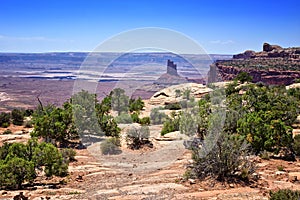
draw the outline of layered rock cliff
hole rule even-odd
[[[249,73],[253,78],[253,82],[263,82],[269,84],[283,85],[287,85],[293,83],[295,79],[300,79],[300,47],[287,48],[283,48],[277,45],[271,45],[267,43],[263,43],[263,51],[259,52],[248,50],[243,53],[232,56],[234,57],[230,60],[221,60],[217,61],[210,66],[209,78],[208,82],[213,82],[226,81],[234,79],[236,75],[243,71]]]

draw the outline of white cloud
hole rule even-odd
[[[0,40],[15,41],[38,41],[55,42],[74,42],[71,40],[65,40],[61,39],[49,38],[41,36],[24,37],[18,37],[12,36],[0,35]]]
[[[223,45],[232,44],[235,42],[231,40],[224,40],[226,41],[218,40],[212,40],[214,41],[210,41],[210,43],[215,44]]]

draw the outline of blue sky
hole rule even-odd
[[[255,0],[248,1],[230,0],[219,1],[183,0],[141,0],[137,1],[129,0],[75,0],[71,1],[63,0],[0,0],[0,52],[41,52],[64,51],[91,51],[103,41],[112,36],[127,30],[144,27],[158,27],[172,29],[180,32],[194,39],[209,53],[218,53],[229,54],[238,53],[248,49],[261,50],[263,42],[275,43],[285,47],[294,46],[300,46],[300,0],[271,1]]]

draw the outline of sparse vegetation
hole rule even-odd
[[[280,190],[273,192],[275,191],[270,191],[270,196],[269,200],[299,200],[300,196],[300,191],[296,190],[292,191],[294,190],[286,189],[280,189]]]
[[[149,117],[140,118],[140,112],[145,105],[141,99],[129,99],[122,90],[116,90],[102,100],[98,102],[96,95],[83,91],[75,95],[61,107],[51,106],[40,106],[33,114],[34,131],[32,136],[42,137],[44,141],[54,143],[39,143],[35,140],[31,140],[28,144],[8,145],[1,146],[0,157],[0,172],[7,173],[8,167],[17,166],[11,171],[17,175],[0,176],[1,188],[21,188],[24,182],[34,182],[37,170],[43,170],[48,177],[55,175],[66,176],[69,162],[75,161],[75,150],[63,148],[59,150],[53,145],[62,144],[77,138],[79,133],[92,134],[107,137],[99,137],[101,151],[103,155],[121,154],[121,141],[119,123],[138,123],[143,125],[156,124],[163,124],[161,136],[174,131],[179,131],[184,134],[195,137],[190,146],[193,162],[189,165],[184,178],[201,179],[211,178],[221,181],[236,179],[249,181],[255,171],[255,164],[251,159],[251,155],[256,154],[269,159],[269,155],[280,152],[283,148],[297,153],[300,137],[291,138],[291,126],[299,113],[298,90],[285,90],[285,88],[255,84],[238,85],[237,81],[227,87],[226,91],[215,91],[215,95],[207,95],[197,102],[189,96],[189,91],[180,92],[184,97],[185,106],[178,103],[170,104],[164,108],[154,108],[151,112]],[[150,138],[150,131],[148,126],[131,127],[126,134],[126,141],[128,149],[137,150],[145,147],[153,147]],[[213,139],[209,134],[212,128],[216,127],[215,121],[222,120],[213,114],[220,109],[227,113],[223,127],[214,129],[218,131]],[[217,95],[224,95],[227,95],[226,100],[220,99]],[[278,171],[284,170],[283,166],[277,166]],[[169,110],[178,110],[182,111],[174,111],[168,116]],[[113,93],[118,97],[113,100]],[[9,182],[7,178],[16,180]],[[100,131],[96,126],[102,127]],[[29,171],[26,175],[24,170]],[[126,104],[127,108],[122,107]]]
[[[135,112],[141,111],[144,107],[144,103],[140,97],[137,99],[130,99],[129,104],[129,108],[130,112],[132,112],[137,111]]]
[[[227,135],[223,133],[218,138],[215,144],[209,144],[213,146],[201,147],[203,148],[196,147],[192,148],[193,154],[192,159],[193,157],[194,162],[191,167],[190,176],[201,179],[208,177],[214,178],[218,180],[223,181],[231,177],[236,177],[240,178],[244,180],[248,180],[254,172],[255,168],[254,164],[250,161],[248,157],[250,154],[250,147],[243,139],[236,137]]]
[[[182,93],[183,99],[190,100],[191,96],[191,90],[189,89],[185,89]]]
[[[132,122],[137,123],[141,122],[140,121],[139,114],[138,112],[134,112],[129,116],[131,116]]]
[[[246,72],[242,72],[240,73],[236,76],[234,80],[239,81],[242,83],[249,82],[251,82],[253,78]]]
[[[278,165],[280,166],[277,166],[277,170],[280,171],[284,171],[284,167],[282,165]]]
[[[237,133],[243,135],[252,146],[257,154],[261,151],[265,150],[277,153],[283,148],[287,148],[292,149],[292,145],[293,141],[291,131],[292,130],[291,126],[299,113],[299,101],[292,96],[286,94],[288,94],[285,88],[280,87],[260,86],[251,85],[246,88],[246,93],[239,98],[235,98],[234,94],[227,99],[231,102],[230,105],[233,110],[239,111],[240,117],[237,123]],[[240,103],[236,102],[237,99]]]
[[[64,148],[60,150],[60,151],[65,162],[67,163],[71,162],[76,161],[75,157],[76,155],[76,151],[70,148]]]
[[[18,143],[8,144],[4,144],[0,149],[0,187],[3,188],[14,189],[18,189],[22,188],[22,182],[27,181],[32,182],[35,178],[37,169],[41,170],[43,166],[45,174],[49,177],[53,175],[62,176],[67,176],[68,163],[64,162],[61,152],[55,147],[51,144],[42,142],[43,143],[38,143],[36,139],[30,139],[27,144]]]
[[[150,133],[149,127],[147,126],[142,126],[140,127],[134,127],[130,128],[127,132],[126,137],[127,146],[131,149],[139,149],[145,145],[152,147],[152,145],[149,139]]]
[[[24,111],[19,109],[14,109],[11,113],[12,122],[14,125],[18,125],[19,126],[23,125],[24,117]]]
[[[175,97],[177,98],[181,96],[182,94],[181,90],[177,89],[175,91]]]
[[[163,125],[163,127],[161,131],[161,134],[162,136],[170,132],[177,131],[179,131],[180,121],[181,114],[180,113],[176,114],[177,113],[173,112],[171,113],[171,117],[166,120]]]
[[[62,145],[66,143],[70,139],[78,137],[78,136],[72,116],[70,104],[66,105],[65,103],[65,107],[61,108],[56,107],[51,105],[41,108],[37,109],[33,116],[34,130],[32,133],[32,136],[44,138],[46,142],[51,142],[53,139],[55,146],[57,141]]]
[[[117,123],[128,124],[133,122],[131,115],[130,115],[127,113],[123,113],[115,117],[115,119]]]
[[[124,90],[120,88],[116,88],[111,92],[110,97],[111,95],[111,105],[113,110],[118,112],[118,116],[119,115],[123,112],[127,112],[129,109],[129,97],[126,95]],[[135,108],[139,106],[132,106],[132,108],[137,109]],[[133,105],[135,105],[134,103]]]
[[[293,148],[294,151],[297,156],[300,156],[300,135],[295,135],[294,139]]]
[[[166,105],[165,108],[165,109],[174,110],[180,110],[181,109],[181,105],[180,104],[176,102],[177,103],[171,103]]]
[[[152,124],[156,125],[158,124],[162,124],[167,120],[168,116],[163,112],[162,112],[160,108],[153,108],[151,111],[150,115],[151,123]]]
[[[265,150],[263,151],[258,155],[262,158],[262,159],[267,160],[271,159],[270,158],[269,152]]]
[[[10,129],[6,129],[3,133],[4,134],[12,134],[12,131]]]
[[[141,125],[150,125],[150,117],[144,117],[140,119],[139,122]]]
[[[120,145],[120,140],[118,138],[112,137],[113,138],[108,138],[101,143],[100,146],[101,151],[103,155],[113,155],[121,153],[121,151],[119,147]]]
[[[3,112],[1,113],[0,114],[0,127],[5,128],[7,128],[10,124],[10,116],[11,118],[10,113],[7,113]]]
[[[182,114],[179,121],[181,124],[181,132],[189,135],[190,131],[194,133],[196,129],[199,138],[206,138],[203,142],[195,144],[192,149],[194,162],[187,174],[197,178],[213,177],[219,180],[226,180],[227,178],[235,176],[243,180],[248,180],[253,172],[255,168],[251,163],[249,159],[253,149],[255,154],[258,154],[269,159],[269,152],[274,154],[287,149],[290,153],[297,149],[298,141],[297,136],[294,140],[294,147],[292,146],[293,142],[291,131],[291,126],[299,113],[299,99],[294,97],[295,91],[291,94],[282,87],[250,84],[238,88],[235,82],[226,89],[227,96],[225,102],[219,101],[215,101],[208,102],[204,99],[199,101],[199,112],[194,113],[194,109]],[[212,110],[217,110],[217,103],[221,104],[224,103],[227,105],[226,111],[226,119],[223,127],[214,134],[220,134],[220,136],[215,135],[217,141],[213,140],[210,142],[207,130],[216,126],[212,122],[220,120],[212,116]],[[198,122],[196,128],[191,121]],[[277,170],[285,170],[279,166]],[[240,94],[240,90],[245,91]]]

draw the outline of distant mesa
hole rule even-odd
[[[237,54],[238,55],[233,55],[233,59],[242,59],[261,58],[285,58],[300,59],[300,49],[299,47],[287,48],[282,48],[281,46],[277,45],[271,45],[268,43],[264,43],[263,46],[263,51],[259,52],[256,52],[251,50],[247,50],[243,53]]]
[[[211,65],[208,77],[208,82],[230,81],[234,79],[236,75],[243,71],[247,72],[253,78],[253,82],[262,82],[267,84],[278,85],[287,85],[292,84],[295,80],[300,78],[300,47],[294,47],[284,48],[278,45],[272,45],[268,43],[264,43],[262,47],[262,51],[258,52],[248,50],[243,53],[238,54],[233,56],[233,58],[229,60],[219,60]]]

